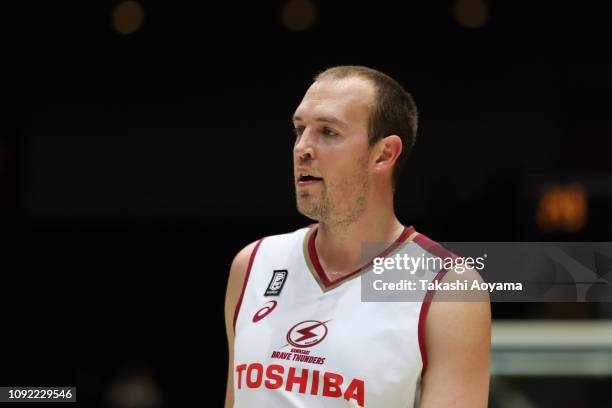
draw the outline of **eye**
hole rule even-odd
[[[331,129],[327,127],[324,127],[322,131],[323,134],[327,136],[333,137],[338,135],[338,133]]]
[[[303,133],[304,130],[304,127],[302,126],[298,126],[294,127],[294,132],[297,138],[299,136]]]

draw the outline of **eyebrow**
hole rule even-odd
[[[315,118],[315,121],[320,122],[324,122],[332,124],[336,124],[346,128],[348,125],[344,122],[339,119],[332,117],[331,117],[320,116]],[[292,118],[292,122],[298,121],[302,121],[304,120],[300,117],[296,115],[295,114]]]

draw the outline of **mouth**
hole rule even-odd
[[[305,186],[320,182],[323,180],[321,177],[317,177],[306,173],[300,173],[297,178],[297,182],[298,186]]]

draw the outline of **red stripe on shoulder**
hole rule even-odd
[[[264,238],[261,238],[257,243],[254,248],[250,256],[248,266],[245,274],[244,281],[240,296],[237,303],[234,314],[233,323],[234,332],[238,315],[242,302],[245,291],[247,285],[251,270],[256,254]]]
[[[420,233],[412,240],[416,243],[422,248],[432,254],[438,257],[444,258],[449,257],[454,259],[458,257],[458,256],[445,248],[437,242],[432,240],[423,234]]]
[[[423,365],[422,372],[424,372],[427,366],[427,349],[425,339],[425,322],[430,303],[435,291],[432,290],[428,290],[422,303],[419,315],[418,328],[418,339]],[[456,259],[458,256],[445,248],[443,246],[424,235],[419,233],[414,239],[413,241],[426,251],[438,257]],[[448,271],[447,269],[441,269],[436,275],[433,281],[440,281]]]
[[[427,349],[425,339],[425,327],[424,327],[428,309],[432,299],[434,292],[433,290],[428,290],[422,303],[419,315],[418,328],[418,339],[422,360],[423,365],[422,372],[424,372],[426,368],[427,364]],[[443,269],[437,273],[434,279],[436,282],[443,278],[447,271],[446,269]]]

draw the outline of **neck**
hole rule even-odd
[[[404,228],[395,215],[393,207],[392,196],[388,202],[370,202],[363,214],[356,220],[349,224],[334,223],[319,221],[315,245],[319,259],[326,274],[333,279],[350,273],[362,266],[362,245],[367,242],[392,243],[400,236]]]

